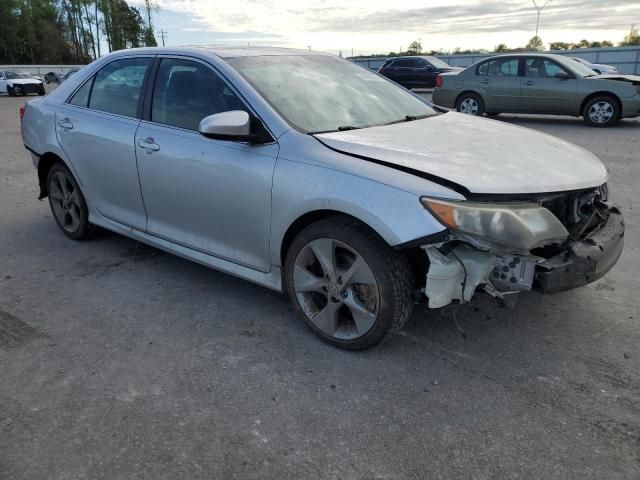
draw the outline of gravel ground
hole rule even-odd
[[[639,228],[640,121],[626,121],[611,129],[590,129],[577,119],[503,115],[497,120],[533,128],[575,142],[598,154],[610,170],[612,199],[621,204],[627,223],[626,251],[616,268],[599,283],[554,296],[524,295],[513,309],[503,308],[483,297],[457,314],[467,338],[462,338],[449,314],[420,307],[400,336],[376,349],[352,354],[326,346],[307,331],[283,296],[107,232],[84,244],[70,241],[57,229],[46,202],[37,201],[37,178],[19,137],[18,109],[24,99],[1,96],[0,111],[0,479],[403,479],[450,478],[639,479],[640,475],[640,316],[637,287],[640,283]]]

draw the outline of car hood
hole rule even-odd
[[[634,84],[640,84],[640,76],[638,75],[611,73],[607,74],[601,74],[596,76],[585,78],[588,80],[613,80],[630,82]]]
[[[15,84],[23,85],[24,84],[37,84],[41,83],[41,81],[36,79],[9,79],[8,82]]]
[[[334,150],[376,161],[405,170],[424,173],[445,185],[456,184],[472,193],[481,194],[530,194],[566,191],[599,186],[607,181],[607,173],[605,167],[595,155],[577,146],[552,136],[501,122],[452,112],[409,122],[341,132],[318,134],[316,138]]]

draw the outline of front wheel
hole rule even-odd
[[[608,127],[619,121],[620,117],[620,108],[616,100],[609,96],[605,95],[596,97],[588,101],[585,106],[583,112],[583,119],[588,125],[596,127]]]
[[[290,298],[306,325],[323,340],[337,347],[352,350],[362,350],[373,346],[400,330],[411,314],[413,306],[412,298],[413,278],[406,256],[390,247],[374,232],[358,221],[345,216],[336,216],[315,223],[303,230],[294,240],[288,251],[285,263],[286,286]]]
[[[459,97],[456,105],[456,109],[458,112],[472,115],[477,116],[482,116],[485,110],[484,108],[484,104],[480,96],[474,93],[465,93]]]
[[[8,86],[7,89],[8,94],[11,96],[15,97],[17,94],[16,88],[14,87]]]
[[[47,179],[48,196],[51,210],[58,225],[65,235],[76,240],[84,240],[89,238],[94,231],[88,219],[88,208],[79,186],[68,168],[61,163],[57,163],[51,167]]]

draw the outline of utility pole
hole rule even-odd
[[[548,3],[549,3],[553,0],[547,0],[540,8],[536,2],[536,0],[532,0],[532,1],[537,12],[537,21],[536,26],[535,37],[538,37],[539,24],[540,18],[541,13]]]
[[[163,30],[161,30],[161,34],[162,44],[163,48],[165,45],[165,37],[166,37],[168,32],[166,32]]]

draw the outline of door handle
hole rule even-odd
[[[69,130],[73,129],[73,124],[70,120],[70,119],[65,117],[65,118],[60,120],[57,122],[58,126],[59,126],[65,130]]]
[[[535,82],[530,80],[529,81],[525,81],[524,80],[523,85],[530,86],[535,84]]]
[[[156,151],[160,150],[160,146],[155,143],[153,138],[149,137],[148,137],[143,140],[144,139],[139,139],[137,142],[138,147],[144,148],[147,153],[151,153],[152,151]]]
[[[479,83],[482,84],[489,84],[489,80],[480,80]]]

